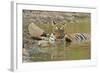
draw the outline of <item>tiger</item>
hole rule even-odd
[[[55,37],[56,39],[54,40],[63,40],[67,43],[78,43],[83,42],[90,41],[90,35],[86,33],[82,33],[78,32],[71,34],[65,33],[65,29],[66,25],[65,27],[66,24],[62,23],[64,24],[58,24],[54,21],[53,20],[52,25],[53,29],[52,27],[52,33]],[[59,25],[61,26],[58,26]]]

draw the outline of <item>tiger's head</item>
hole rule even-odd
[[[56,23],[54,20],[52,23],[52,30],[53,34],[56,38],[57,39],[63,39],[65,35],[65,24],[64,23],[60,24],[62,23]]]

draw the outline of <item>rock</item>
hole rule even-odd
[[[48,48],[42,48],[38,47],[35,47],[31,48],[31,49],[29,53],[30,53],[30,56],[42,54],[46,54],[50,52],[50,49]]]
[[[23,47],[22,52],[23,56],[29,56],[29,55],[28,51],[24,48]]]
[[[33,23],[31,23],[30,25],[29,23],[28,29],[29,33],[32,37],[41,38],[41,35],[43,35],[44,31]]]
[[[49,41],[41,40],[39,41],[38,42],[38,46],[43,47],[49,47],[50,45]]]

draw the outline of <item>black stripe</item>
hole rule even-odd
[[[79,36],[75,35],[77,41],[78,40],[81,38]]]
[[[85,35],[81,33],[81,34],[85,39],[86,40],[87,39]]]
[[[77,35],[81,38],[81,41],[84,40],[82,36],[81,35]]]

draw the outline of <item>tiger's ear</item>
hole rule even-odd
[[[61,25],[65,26],[67,24],[64,23]]]
[[[52,21],[52,26],[55,26],[56,24],[56,22],[54,21]]]
[[[66,26],[65,22],[64,24],[63,22],[61,29],[64,29]]]

